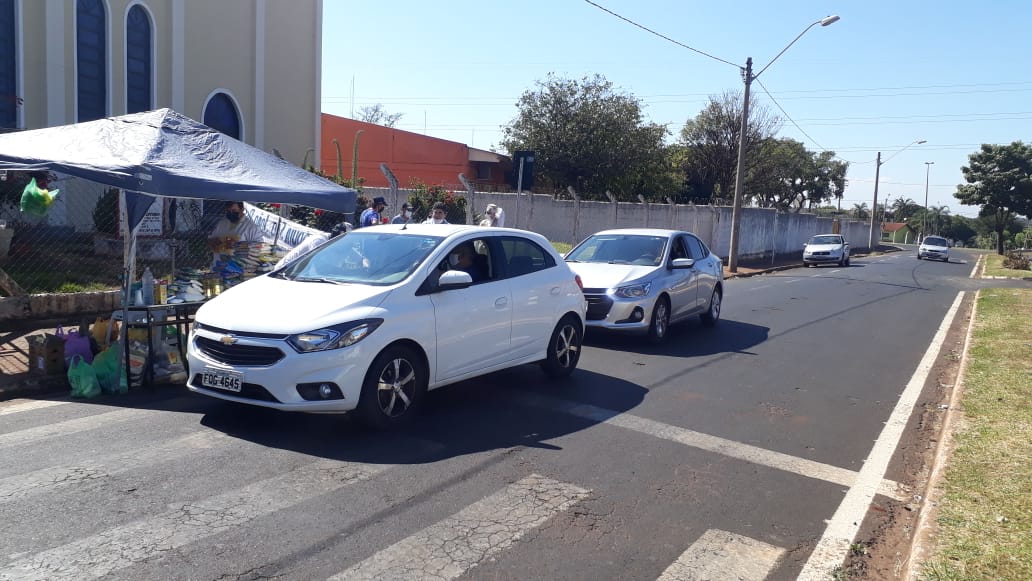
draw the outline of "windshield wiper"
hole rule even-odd
[[[333,284],[338,285],[347,285],[348,283],[341,281],[324,277],[298,277],[293,280],[301,282],[317,282]]]

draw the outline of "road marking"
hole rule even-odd
[[[133,522],[0,566],[0,579],[7,581],[35,579],[93,579],[102,577],[146,559],[166,554],[172,550],[241,526],[255,519],[375,476],[390,467],[324,460],[311,463],[290,472],[232,491],[205,499],[172,504],[168,511],[154,517]]]
[[[947,313],[913,375],[908,383],[859,473],[856,483],[849,489],[810,556],[798,578],[803,581],[827,579],[830,572],[843,562],[878,489],[919,396],[944,343],[948,331],[965,296],[965,292],[960,292]]]
[[[50,438],[64,436],[141,418],[162,413],[151,410],[124,409],[115,411],[106,412],[85,417],[45,425],[4,434],[0,434],[0,448],[29,444],[35,444]]]
[[[441,521],[377,553],[356,565],[333,576],[330,580],[382,580],[433,579],[440,581],[454,579],[512,545],[528,532],[587,496],[588,490],[534,474],[520,480]]]
[[[746,537],[721,530],[712,529],[707,531],[694,543],[659,577],[657,581],[698,581],[722,579],[732,579],[740,581],[761,581],[765,579],[781,557],[786,553],[784,549]]]
[[[702,433],[629,414],[590,405],[537,394],[520,394],[519,400],[534,406],[561,412],[597,422],[615,426],[752,463],[815,479],[851,487],[857,482],[858,472],[769,450]],[[905,500],[895,481],[883,480],[878,484],[878,493],[897,500]]]
[[[47,408],[55,406],[64,405],[71,402],[67,401],[40,400],[36,401],[31,401],[13,404],[5,407],[0,407],[0,415],[4,415]]]
[[[58,466],[0,479],[0,504],[20,500],[35,494],[48,494],[59,488],[99,479],[165,462],[170,462],[229,441],[239,442],[219,432],[204,431],[156,445],[149,445],[136,450],[97,457],[91,456],[87,461],[73,465]]]

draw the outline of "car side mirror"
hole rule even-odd
[[[671,261],[671,269],[688,269],[693,268],[696,262],[695,259],[689,258],[678,258]]]
[[[438,290],[443,291],[450,290],[463,289],[472,285],[472,279],[470,274],[462,271],[450,270],[441,274],[438,283]]]

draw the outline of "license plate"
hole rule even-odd
[[[242,385],[242,374],[236,372],[206,369],[201,373],[201,382],[202,386],[236,392],[240,392]]]

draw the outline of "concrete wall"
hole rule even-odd
[[[719,256],[727,260],[730,247],[732,208],[727,206],[672,205],[668,204],[556,200],[550,196],[508,193],[474,192],[471,211],[479,218],[488,204],[493,203],[505,210],[505,226],[536,231],[552,241],[575,244],[591,234],[604,229],[646,227],[678,229],[693,232]],[[813,234],[833,233],[836,220],[809,214],[778,213],[771,209],[743,208],[740,222],[739,256],[746,259],[766,256],[801,253],[803,245]],[[840,231],[853,247],[859,249],[868,247],[869,223],[843,220],[839,223]],[[410,194],[409,190],[399,190],[395,196],[387,188],[364,188],[363,194],[367,197],[384,196],[390,205],[389,214],[393,215]],[[471,216],[466,223],[474,223]],[[464,192],[455,192],[468,198]]]

